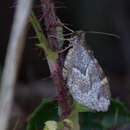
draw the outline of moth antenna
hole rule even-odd
[[[86,31],[86,33],[91,34],[96,34],[105,35],[113,37],[117,37],[115,38],[120,39],[120,36],[116,34],[108,33],[103,32],[91,31]]]

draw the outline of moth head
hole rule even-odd
[[[84,45],[85,41],[85,34],[87,34],[83,31],[78,31],[74,32],[74,33],[72,37],[72,43],[75,45]]]

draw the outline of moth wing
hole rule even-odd
[[[75,46],[77,47],[73,46],[75,47],[74,50],[74,60],[73,67],[77,68],[81,73],[85,75],[86,71],[87,68],[89,63],[91,60],[91,58],[88,53],[86,49],[85,51],[85,48],[80,45],[77,46],[79,47]]]
[[[101,81],[98,74],[98,69],[96,67],[95,63],[91,60],[86,71],[86,75],[82,74],[77,68],[73,67],[71,74],[69,76],[67,84],[68,84],[70,92],[75,100],[79,103],[93,110],[100,111],[107,111],[108,107],[110,103],[110,100],[102,94],[104,91],[104,90],[100,81]]]
[[[97,60],[94,56],[92,51],[89,51],[89,53],[95,65],[95,67],[97,70],[97,71],[100,81],[102,88],[102,96],[103,94],[105,98],[106,96],[109,100],[111,96],[111,95],[109,83],[107,78],[103,71],[103,70],[99,64]]]
[[[86,71],[86,77],[89,77],[89,81],[91,84],[91,89],[90,93],[91,93],[90,95],[94,98],[89,100],[94,104],[91,107],[97,111],[107,111],[108,108],[110,103],[110,90],[108,81],[102,69],[98,63],[96,59],[96,63],[95,60],[92,60],[89,64],[88,69]],[[100,70],[100,75],[99,73]],[[102,75],[102,79],[101,77]]]

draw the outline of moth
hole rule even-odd
[[[110,98],[111,96],[110,89],[107,77],[105,75],[101,67],[96,59],[93,55],[92,51],[90,51],[86,43],[86,39],[85,37],[86,33],[83,31],[76,31],[72,37],[71,39],[73,39],[71,41],[73,45],[73,48],[70,49],[67,55],[64,63],[63,74],[64,79],[67,81],[67,86],[69,89],[71,96],[72,94],[73,99],[77,101],[78,103],[83,105],[86,106],[92,110],[97,111],[103,111],[103,112],[107,111],[110,104]]]

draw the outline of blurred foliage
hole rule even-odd
[[[87,107],[82,105],[75,101],[74,100],[74,104],[73,104],[75,109],[76,109],[77,112],[87,112],[92,111]]]
[[[107,130],[111,128],[112,127],[120,126],[122,125],[130,122],[130,111],[128,111],[128,110],[120,101],[116,100],[111,100],[111,104],[108,111],[103,113],[101,112],[94,112],[96,113],[92,112],[80,113],[80,117],[79,121],[80,119],[81,130],[91,130],[89,129],[93,128],[93,130]]]
[[[51,120],[58,120],[58,106],[57,102],[53,102],[43,101],[36,109],[30,117],[28,121],[27,130],[42,130],[44,126],[46,121]]]
[[[57,128],[57,122],[55,121],[47,121],[46,123],[45,121],[45,126],[44,130],[56,130]]]
[[[121,126],[125,124],[130,122],[130,112],[120,101],[112,99],[111,102],[111,104],[108,111],[103,113],[104,112],[80,112],[83,110],[81,106],[75,108],[79,108],[76,110],[79,111],[79,121],[81,130],[91,130],[89,129],[98,130],[107,130],[113,127]],[[53,120],[58,121],[58,106],[57,102],[51,102],[43,101],[39,107],[34,111],[32,115],[28,121],[28,123],[27,130],[41,130],[44,128],[45,122],[49,120]],[[78,109],[81,107],[81,110]],[[87,108],[86,111],[88,110]]]

